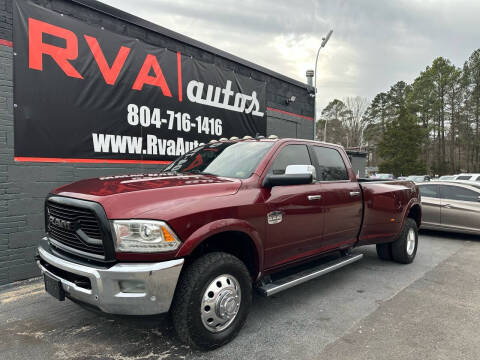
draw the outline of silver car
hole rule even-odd
[[[453,180],[455,179],[455,175],[444,175],[440,177],[436,180],[438,181],[442,181]]]
[[[454,176],[454,180],[471,181],[476,181],[480,182],[480,174],[470,173],[471,174],[463,173],[462,174],[456,175]]]
[[[473,234],[480,234],[480,184],[473,182],[445,181],[438,181],[418,184],[420,190],[422,207],[422,223],[421,228],[428,229],[451,231]]]
[[[408,180],[412,181],[416,183],[426,182],[431,180],[430,176],[426,175],[411,175],[406,178],[406,180]]]

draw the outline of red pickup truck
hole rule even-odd
[[[357,180],[343,147],[301,139],[270,139],[258,138],[213,142],[201,146],[180,157],[160,173],[109,177],[84,180],[58,188],[47,197],[45,204],[46,235],[38,248],[37,262],[44,276],[46,291],[60,300],[67,298],[84,306],[114,314],[149,315],[170,312],[177,333],[181,340],[197,348],[212,349],[228,342],[237,334],[246,320],[252,300],[252,288],[268,296],[359,260],[363,255],[350,252],[353,247],[376,244],[379,258],[409,264],[416,255],[421,214],[419,190],[414,183],[406,181],[373,182]]]

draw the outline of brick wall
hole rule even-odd
[[[13,139],[13,51],[9,43],[12,39],[12,0],[0,0],[0,285],[40,275],[33,261],[37,244],[44,232],[43,211],[43,201],[48,192],[55,187],[84,178],[159,170],[160,166],[152,166],[136,165],[122,166],[106,164],[18,163],[13,161],[14,146]],[[256,78],[267,81],[267,106],[282,110],[287,112],[267,111],[267,133],[293,137],[310,138],[313,131],[313,122],[305,118],[288,114],[288,112],[307,116],[313,116],[313,99],[307,94],[305,89],[271,77],[261,73],[256,73]],[[212,62],[248,75],[256,72],[250,69],[186,44],[177,42],[164,36],[70,2],[61,0],[35,0],[35,2],[61,12],[124,34],[132,35],[152,44],[171,48],[204,60]],[[297,101],[286,107],[285,99],[295,94]]]

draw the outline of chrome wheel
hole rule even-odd
[[[235,319],[240,308],[241,300],[241,288],[236,278],[229,274],[225,274],[217,277],[208,285],[203,295],[200,309],[202,322],[207,330],[214,333],[219,332],[227,328]]]
[[[414,252],[415,248],[416,238],[414,229],[410,228],[407,235],[407,246],[406,250],[408,255],[411,256]]]

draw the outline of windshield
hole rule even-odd
[[[243,142],[218,142],[201,146],[180,157],[166,168],[164,171],[171,171],[185,173],[196,173],[211,174],[219,176],[235,178],[249,178],[255,170],[261,160],[271,147],[273,146],[274,142],[249,141]]]

